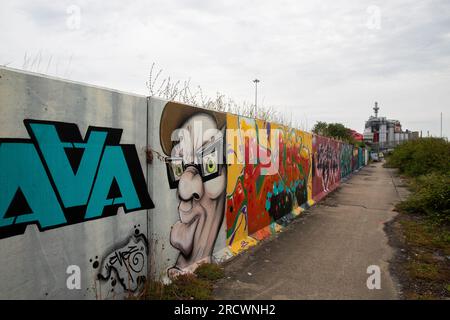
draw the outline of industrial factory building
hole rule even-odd
[[[384,151],[393,148],[404,141],[415,139],[419,137],[419,133],[407,130],[403,131],[401,126],[400,121],[378,116],[379,107],[377,102],[375,102],[374,112],[374,116],[370,116],[368,120],[365,124],[365,128],[363,136],[365,143],[369,145],[375,150]]]

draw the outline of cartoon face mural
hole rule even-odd
[[[135,146],[120,144],[122,129],[89,127],[83,140],[77,125],[72,123],[56,122],[25,119],[24,123],[31,139],[0,139],[0,238],[23,234],[28,224],[36,224],[41,231],[115,215],[119,207],[123,207],[126,212],[153,208]]]
[[[313,197],[317,199],[334,189],[340,181],[340,142],[328,138],[314,135],[313,140],[313,149],[314,153],[313,160]]]
[[[173,225],[170,234],[170,244],[180,252],[174,267],[168,270],[169,277],[173,277],[180,273],[192,272],[199,263],[211,261],[214,246],[224,215],[225,192],[227,172],[223,157],[225,115],[193,107],[169,102],[165,107],[161,118],[160,129],[161,146],[166,155],[171,155],[166,160],[169,187],[176,190],[179,220]]]
[[[305,205],[311,195],[311,135],[301,131],[259,120],[228,114],[227,119],[228,130],[233,130],[237,133],[235,137],[227,136],[227,156],[229,165],[228,172],[226,222],[227,220],[227,243],[231,248],[232,252],[238,252],[252,244],[252,238],[261,239],[276,231],[277,222],[291,213],[299,212],[300,206]],[[277,162],[277,171],[272,174],[264,174],[264,169],[272,165],[263,161],[264,155],[269,155],[271,160]]]

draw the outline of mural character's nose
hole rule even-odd
[[[189,166],[185,171],[181,177],[179,182],[178,189],[178,193],[180,200],[185,201],[192,199],[196,200],[200,200],[203,196],[203,182],[201,177],[198,171],[194,166]]]

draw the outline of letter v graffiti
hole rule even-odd
[[[148,192],[143,172],[139,160],[135,145],[127,144],[120,144],[122,129],[97,127],[90,126],[83,140],[77,124],[70,123],[25,119],[24,124],[31,139],[14,139],[6,138],[0,139],[0,239],[24,233],[28,224],[36,224],[41,231],[114,215],[121,206],[126,213],[134,211],[155,208]]]

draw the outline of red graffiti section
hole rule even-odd
[[[233,242],[233,231],[244,226],[238,225],[245,223],[249,235],[253,234],[266,227],[291,212],[294,208],[305,204],[308,199],[308,181],[311,163],[309,156],[310,152],[298,131],[283,128],[280,132],[278,139],[278,147],[277,151],[272,150],[270,143],[266,147],[259,144],[255,146],[257,139],[246,139],[244,144],[245,162],[232,193],[227,196],[227,214],[226,218],[229,243]],[[271,155],[278,163],[278,171],[274,174],[266,175],[264,169],[272,164],[262,163],[263,155]],[[257,161],[252,162],[253,150],[257,150]],[[266,124],[265,128],[270,135],[270,124]],[[238,219],[242,214],[245,219]]]

